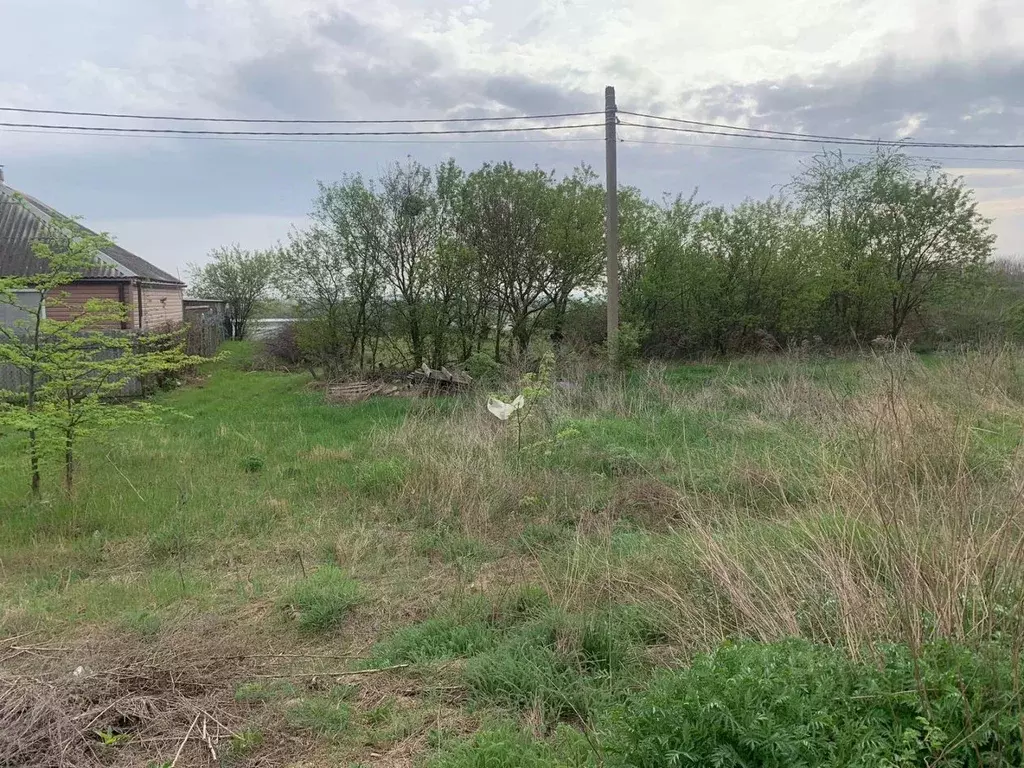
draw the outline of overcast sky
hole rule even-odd
[[[361,0],[1,0],[0,5],[0,106],[235,117],[377,118],[531,114],[603,108],[603,86],[616,85],[619,108],[766,128],[871,137],[994,143],[1024,142],[1024,11],[1016,0]],[[270,246],[303,221],[318,180],[333,180],[348,172],[375,174],[388,162],[410,155],[430,165],[452,155],[466,167],[503,159],[565,172],[583,161],[603,170],[601,129],[557,135],[573,141],[541,143],[538,136],[486,137],[482,144],[243,141],[51,135],[0,127],[0,157],[9,184],[114,235],[118,242],[169,271],[181,273],[217,245]],[[813,146],[731,140],[621,128],[620,182],[638,186],[651,196],[698,189],[700,198],[728,204],[773,193],[797,172]],[[930,152],[951,172],[964,175],[994,223],[1000,254],[1024,254],[1024,151],[947,149]],[[52,122],[58,118],[1,113],[4,122]]]

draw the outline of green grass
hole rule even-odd
[[[42,498],[30,498],[20,436],[0,436],[0,638],[29,633],[50,645],[157,654],[184,649],[208,659],[222,643],[254,654],[208,692],[241,712],[238,764],[295,744],[310,765],[372,764],[393,750],[408,750],[434,766],[682,764],[821,764],[820,743],[863,738],[833,730],[840,721],[862,722],[887,750],[909,750],[904,766],[956,752],[965,738],[950,708],[939,719],[914,711],[864,712],[831,693],[920,688],[905,649],[937,649],[925,685],[957,696],[938,672],[942,658],[963,675],[973,720],[1008,740],[1001,712],[1018,711],[1006,665],[1020,636],[1024,515],[1018,492],[1024,434],[1024,389],[1012,355],[760,360],[644,369],[624,378],[594,372],[578,392],[562,392],[531,406],[519,452],[514,431],[490,418],[481,392],[450,400],[379,399],[346,406],[328,405],[306,375],[248,371],[249,344],[231,344],[231,357],[207,367],[202,383],[155,396],[169,411],[158,425],[125,428],[82,445],[78,486],[70,497],[60,489],[58,465],[46,463]],[[52,657],[25,654],[17,660],[51,673]],[[862,666],[881,648],[890,648],[875,677]],[[743,724],[742,738],[721,735],[725,723]],[[827,739],[800,729],[824,724]],[[710,743],[730,743],[734,753],[715,752]],[[814,694],[808,710],[793,691]],[[768,731],[754,710],[774,717]],[[718,700],[690,693],[721,690]]]
[[[593,764],[587,741],[576,730],[563,726],[556,730],[552,738],[548,740],[541,740],[513,727],[505,726],[483,731],[474,737],[458,743],[428,763],[429,768],[582,768]]]
[[[287,500],[287,508],[268,507],[280,521],[299,521],[323,504],[337,502],[339,494],[357,483],[369,488],[400,482],[401,469],[386,461],[335,461],[329,452],[364,456],[373,434],[399,422],[409,406],[403,399],[376,400],[345,408],[326,406],[318,392],[306,389],[307,377],[301,375],[245,372],[238,367],[249,349],[243,344],[227,344],[232,357],[212,367],[206,384],[156,396],[159,403],[175,411],[156,426],[125,430],[96,445],[83,445],[82,478],[73,500],[64,499],[56,484],[56,467],[48,467],[44,504],[33,503],[29,496],[27,466],[16,436],[5,437],[0,445],[0,507],[10,511],[0,522],[0,540],[20,545],[41,537],[71,538],[96,532],[106,536],[122,536],[178,523],[184,529],[220,534],[236,532],[258,509],[266,513],[268,499]],[[258,471],[252,471],[254,457],[262,463]]]
[[[300,629],[309,632],[325,632],[338,628],[352,610],[361,600],[359,584],[345,575],[341,570],[333,566],[324,566],[315,572],[293,585],[282,599],[282,606],[292,613]]]
[[[346,688],[340,688],[322,696],[309,696],[290,702],[285,710],[285,720],[292,728],[332,740],[342,737],[349,728],[352,718],[352,708],[348,700],[351,692]]]
[[[421,623],[403,628],[395,633],[376,649],[376,656],[384,663],[394,664],[452,659],[471,656],[494,646],[496,639],[493,627],[483,621],[477,620],[464,621],[450,616],[429,619]]]

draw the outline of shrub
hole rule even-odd
[[[482,352],[477,352],[466,360],[463,365],[466,371],[474,380],[484,382],[493,382],[500,378],[503,368],[490,354]]]
[[[295,323],[295,332],[303,363],[315,373],[319,372],[327,380],[335,380],[344,372],[347,356],[348,339],[336,317],[326,316],[312,317]]]
[[[609,356],[614,366],[621,370],[628,370],[634,367],[641,357],[642,341],[645,336],[645,331],[638,326],[624,321],[619,326],[618,330],[610,345]]]
[[[605,342],[607,330],[607,306],[605,301],[593,300],[571,301],[562,320],[562,333],[564,339],[570,346],[596,349]]]
[[[287,366],[300,366],[304,361],[304,355],[299,342],[297,323],[288,322],[283,324],[263,341],[262,346],[263,354],[275,362]]]
[[[772,644],[743,643],[727,646],[697,659],[690,668],[666,673],[618,715],[609,746],[625,764],[639,768],[662,766],[836,766],[992,766],[1021,764],[1021,701],[1015,693],[1009,653],[996,651],[977,653],[944,642],[925,645],[916,659],[906,646],[881,647],[876,661],[852,661],[843,651],[796,640]]]
[[[304,631],[328,631],[335,628],[344,620],[351,608],[360,602],[360,591],[358,583],[346,576],[343,571],[334,566],[325,566],[295,584],[283,603],[292,610],[300,629]]]

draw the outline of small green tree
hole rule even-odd
[[[273,276],[280,258],[280,250],[246,250],[236,245],[214,249],[210,254],[211,262],[202,266],[190,265],[191,290],[195,295],[225,301],[232,330],[232,339],[239,340],[245,338],[249,321],[261,302],[267,299]]]
[[[98,251],[110,242],[101,236],[81,234],[72,221],[59,224],[71,237],[33,243],[33,252],[48,269],[32,276],[0,278],[0,302],[15,306],[23,316],[10,327],[1,327],[0,362],[20,371],[25,387],[0,393],[0,421],[27,433],[31,490],[37,494],[41,488],[39,459],[46,453],[59,453],[64,464],[64,482],[69,491],[73,485],[77,443],[83,436],[154,416],[157,408],[146,402],[125,402],[122,396],[131,381],[149,376],[169,374],[202,362],[202,358],[185,355],[183,334],[178,332],[140,337],[116,331],[127,316],[127,307],[115,300],[89,300],[68,320],[56,320],[46,316],[46,308],[67,301],[62,289],[95,263]],[[35,301],[25,301],[25,295],[37,297]]]

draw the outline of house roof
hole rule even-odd
[[[69,219],[43,203],[0,182],[0,275],[13,276],[28,276],[46,271],[46,265],[32,252],[31,243],[50,237],[66,237],[66,227]],[[112,243],[98,252],[96,265],[83,273],[82,279],[105,280],[126,280],[136,278],[146,281],[183,285],[182,281],[123,248]],[[86,234],[95,235],[93,231],[74,223]]]

